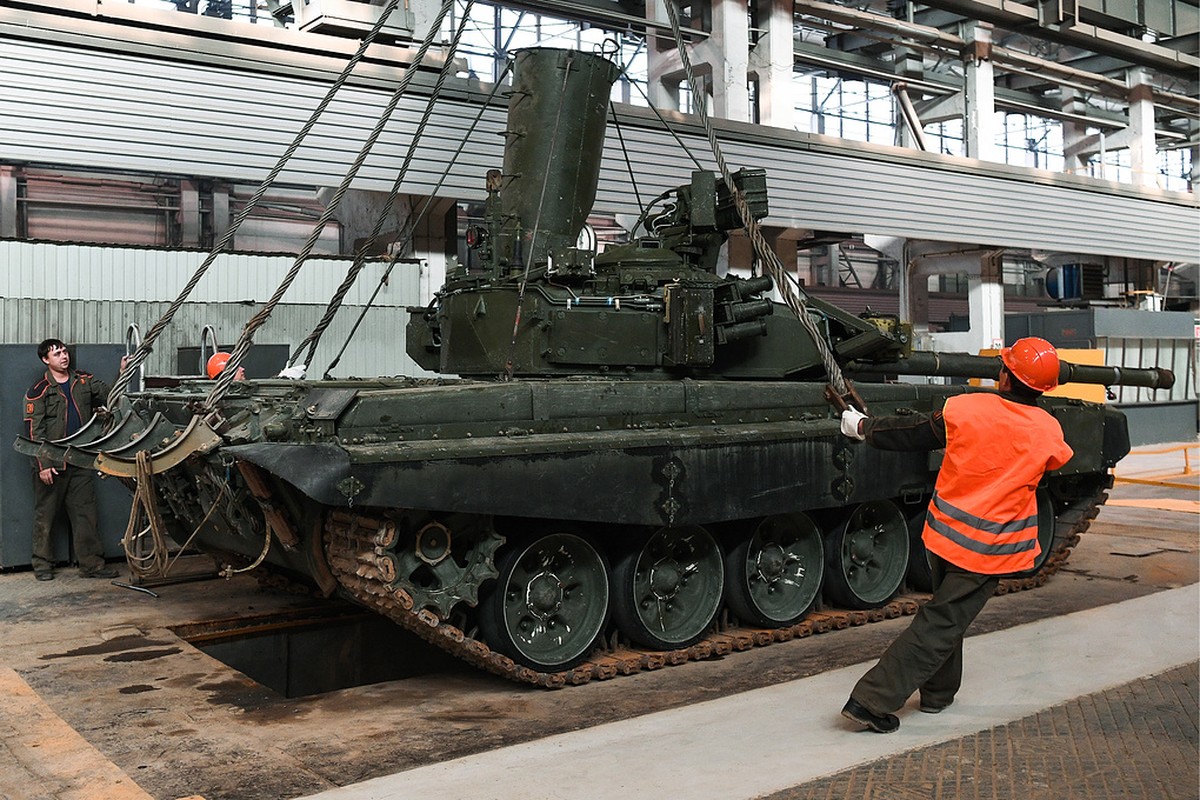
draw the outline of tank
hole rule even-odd
[[[899,374],[995,378],[999,359],[911,351],[910,332],[893,317],[853,315],[810,296],[803,305],[810,325],[772,297],[769,276],[719,274],[721,247],[742,222],[737,195],[756,219],[767,215],[766,172],[750,168],[725,177],[703,171],[646,204],[630,242],[599,249],[586,224],[599,180],[607,101],[618,67],[600,55],[534,48],[517,54],[502,168],[487,172],[484,221],[466,230],[469,257],[452,267],[430,306],[407,309],[407,351],[422,368],[443,377],[235,381],[213,413],[197,414],[213,383],[199,380],[127,395],[127,409],[60,442],[17,441],[17,449],[93,468],[127,482],[135,494],[131,564],[138,573],[162,556],[166,536],[214,554],[228,574],[253,567],[372,609],[476,666],[516,680],[552,688],[652,669],[916,611],[931,577],[919,533],[938,472],[939,454],[879,451],[841,436],[821,351],[828,351],[853,382],[857,400],[874,414],[928,413],[970,386],[895,382]],[[1043,398],[1039,403],[1058,419],[1076,455],[1037,490],[1041,554],[1033,571],[1003,581],[1005,591],[1036,586],[1061,565],[1107,495],[1113,467],[1130,449],[1125,419],[1117,410],[1073,399]],[[1121,370],[1063,364],[1063,381],[1169,387],[1168,370]]]

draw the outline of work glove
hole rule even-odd
[[[850,406],[842,412],[841,423],[841,433],[848,437],[860,441],[864,440],[865,436],[859,432],[859,426],[861,421],[867,418],[867,415]]]
[[[294,380],[301,380],[305,378],[307,365],[302,364],[294,366],[288,367],[280,371],[276,377]]]

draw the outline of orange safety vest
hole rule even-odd
[[[1041,408],[1009,401],[994,393],[973,393],[950,397],[945,404],[946,451],[926,518],[922,539],[929,551],[964,569],[981,574],[1004,574],[1031,569],[1039,552],[1036,489],[1045,472],[1065,465],[1073,455],[1057,420]]]

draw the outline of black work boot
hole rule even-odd
[[[953,699],[943,702],[936,702],[932,700],[927,700],[922,696],[919,705],[919,710],[924,713],[931,714],[935,714],[939,713],[954,703]]]
[[[898,717],[893,714],[887,714],[879,715],[872,712],[851,697],[842,709],[842,716],[864,726],[877,733],[890,733],[896,731],[900,725]]]

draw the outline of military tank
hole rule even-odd
[[[744,223],[738,197],[755,219],[768,214],[765,172],[746,168],[724,179],[705,170],[646,204],[630,242],[598,249],[586,226],[599,178],[607,101],[618,68],[601,55],[533,48],[516,55],[503,167],[487,173],[484,221],[466,230],[469,257],[452,267],[430,306],[408,309],[407,351],[423,369],[446,376],[340,380],[263,380],[232,383],[215,411],[200,413],[212,382],[197,380],[129,395],[130,411],[60,442],[16,442],[22,452],[66,459],[127,481],[137,492],[133,530],[158,532],[216,555],[230,570],[257,567],[367,606],[481,668],[530,684],[560,686],[674,664],[915,611],[930,578],[919,533],[937,473],[938,454],[879,451],[845,439],[828,396],[827,353],[856,381],[857,400],[876,415],[930,412],[970,386],[894,382],[898,374],[995,378],[999,359],[912,352],[909,331],[893,317],[853,315],[810,296],[803,306],[807,321],[771,298],[772,278],[717,273],[722,245]],[[1076,455],[1038,488],[1040,556],[1033,572],[1004,581],[1004,590],[1035,586],[1060,565],[1106,496],[1111,468],[1130,448],[1124,416],[1111,408],[1070,399],[1043,398],[1040,404],[1058,419]],[[1062,381],[1169,387],[1170,372],[1063,365]]]

